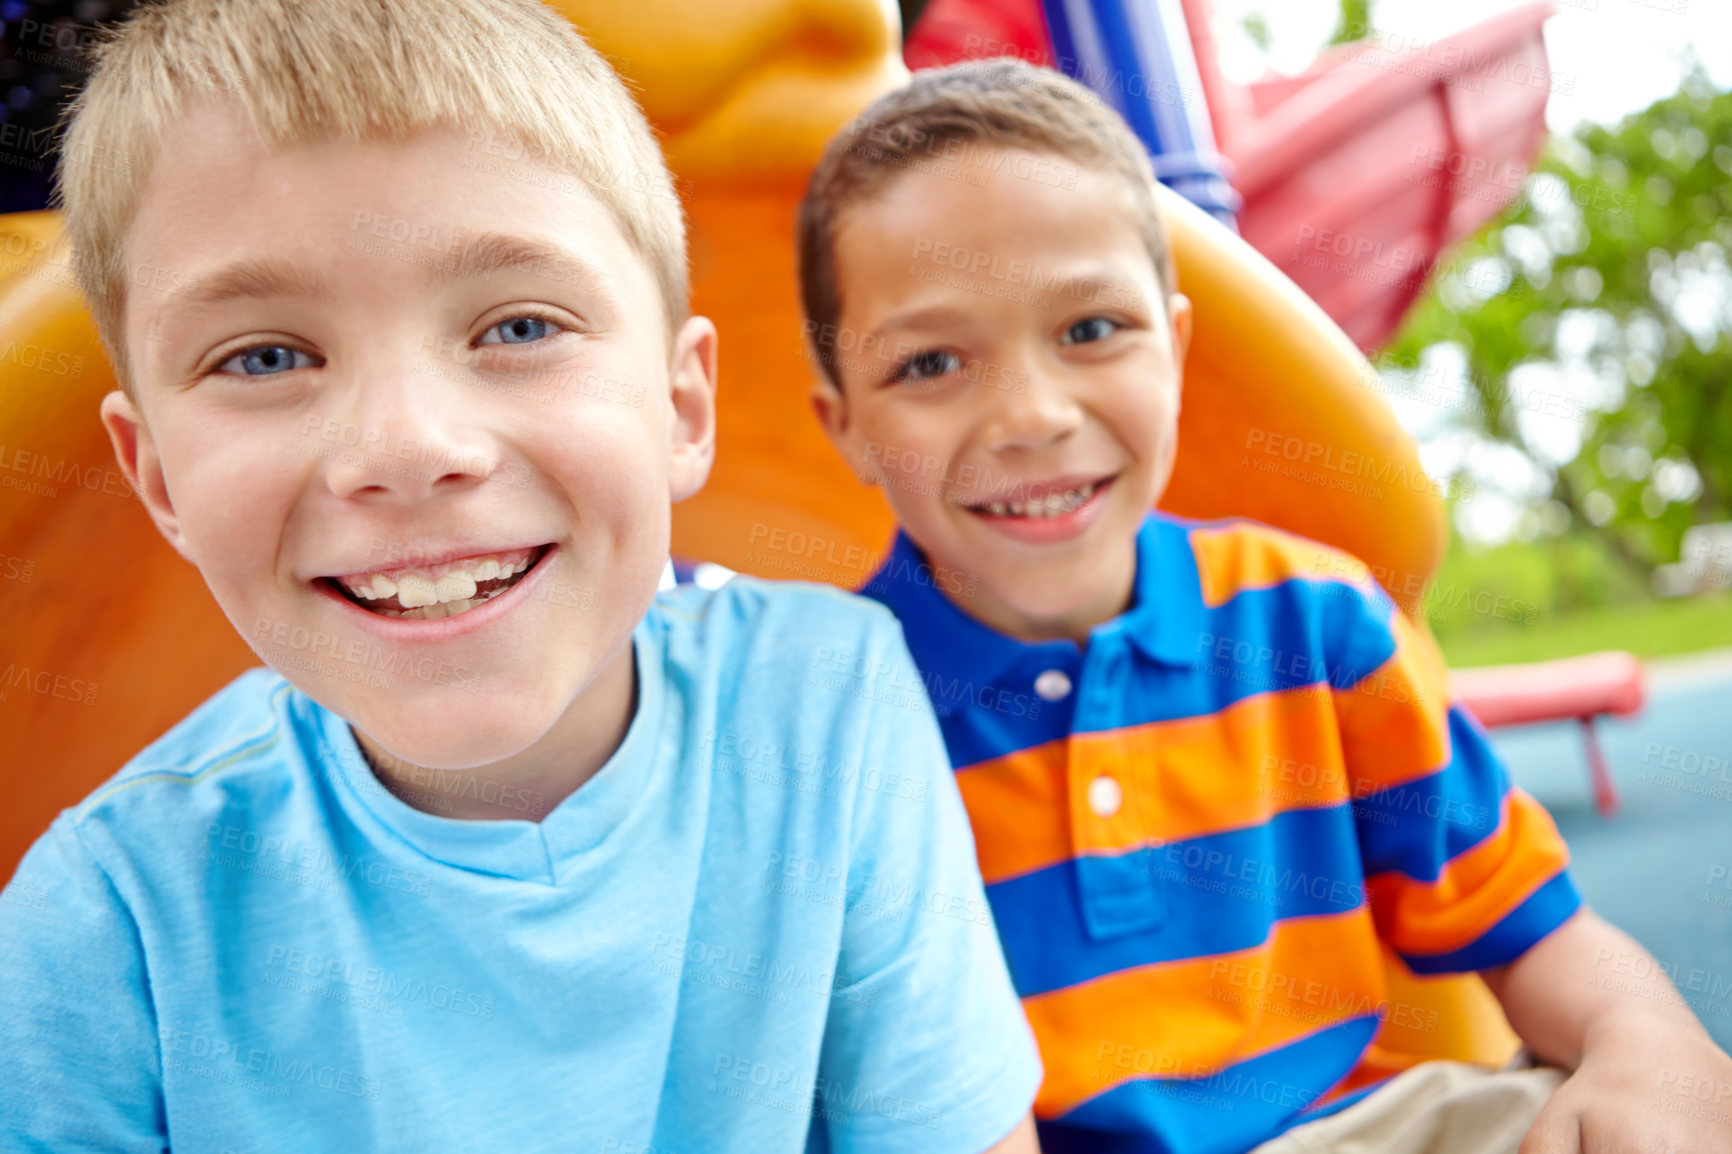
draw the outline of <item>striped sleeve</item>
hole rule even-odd
[[[1378,932],[1417,974],[1443,974],[1482,970],[1512,962],[1575,912],[1581,900],[1567,872],[1568,851],[1548,813],[1526,793],[1511,786],[1506,770],[1477,722],[1449,698],[1445,670],[1433,643],[1384,598],[1364,595],[1334,609],[1356,620],[1331,622],[1324,633],[1349,639],[1335,667],[1343,671],[1333,689],[1368,896]]]

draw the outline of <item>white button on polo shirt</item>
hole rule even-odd
[[[1071,693],[1072,681],[1066,673],[1058,669],[1049,669],[1038,675],[1034,683],[1034,688],[1037,695],[1048,701],[1059,701]]]
[[[1122,787],[1114,777],[1104,774],[1092,779],[1087,790],[1088,803],[1095,814],[1102,818],[1110,818],[1120,810],[1123,799]]]

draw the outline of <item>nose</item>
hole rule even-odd
[[[424,363],[410,355],[386,365],[371,357],[368,364],[356,364],[354,376],[329,395],[333,402],[307,415],[304,440],[311,454],[321,458],[320,469],[326,488],[341,499],[410,503],[471,491],[487,481],[508,480],[522,475],[522,470],[503,459],[500,442],[483,430],[481,405],[466,386],[419,370]]]
[[[1004,384],[993,386],[1000,395],[991,407],[983,433],[986,446],[994,451],[1043,449],[1061,442],[1083,426],[1084,411],[1072,389],[1060,374],[1052,372],[1049,366],[1037,364],[1018,381],[1008,374],[998,374]]]

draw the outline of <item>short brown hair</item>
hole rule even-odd
[[[227,99],[244,111],[265,142],[277,145],[334,137],[399,136],[440,125],[469,131],[471,143],[510,144],[503,151],[573,175],[609,207],[656,278],[671,335],[687,315],[687,278],[683,211],[652,130],[621,80],[567,19],[536,0],[155,0],[97,38],[90,82],[67,110],[56,203],[63,208],[77,277],[123,388],[131,393],[132,375],[120,327],[128,283],[123,248],[161,138],[170,124],[201,99]],[[477,164],[497,153],[477,149]]]
[[[848,210],[881,194],[900,177],[939,156],[952,142],[1049,154],[1085,168],[1123,177],[1133,192],[1140,231],[1165,293],[1176,288],[1176,273],[1153,189],[1155,177],[1145,148],[1121,117],[1086,87],[1050,69],[1039,68],[1013,58],[969,62],[917,72],[908,85],[879,99],[832,139],[812,175],[797,219],[798,255],[802,302],[808,335],[834,330],[843,306],[835,265],[834,239],[840,219]],[[812,351],[829,382],[841,386],[835,343],[811,339]]]

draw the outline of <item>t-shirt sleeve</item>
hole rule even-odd
[[[0,1088],[0,1149],[8,1151],[138,1151],[156,1154],[168,1148],[162,1103],[160,1057],[141,946],[135,922],[107,876],[64,814],[25,856],[0,898]]]
[[[973,839],[935,717],[918,681],[911,678],[913,693],[879,694],[873,701],[862,758],[851,838],[846,906],[837,976],[814,1095],[815,1123],[834,1152],[980,1152],[1006,1137],[1030,1109],[1042,1075],[1036,1047],[1009,977],[976,863]],[[883,661],[915,669],[898,629],[886,622]]]
[[[1511,781],[1478,722],[1449,697],[1447,674],[1436,645],[1379,593],[1338,599],[1337,609],[1354,619],[1325,623],[1326,633],[1351,639],[1334,666],[1347,674],[1332,681],[1370,906],[1379,933],[1417,974],[1448,974],[1486,969],[1512,962],[1573,914],[1582,903],[1567,871],[1568,850],[1547,811]]]

